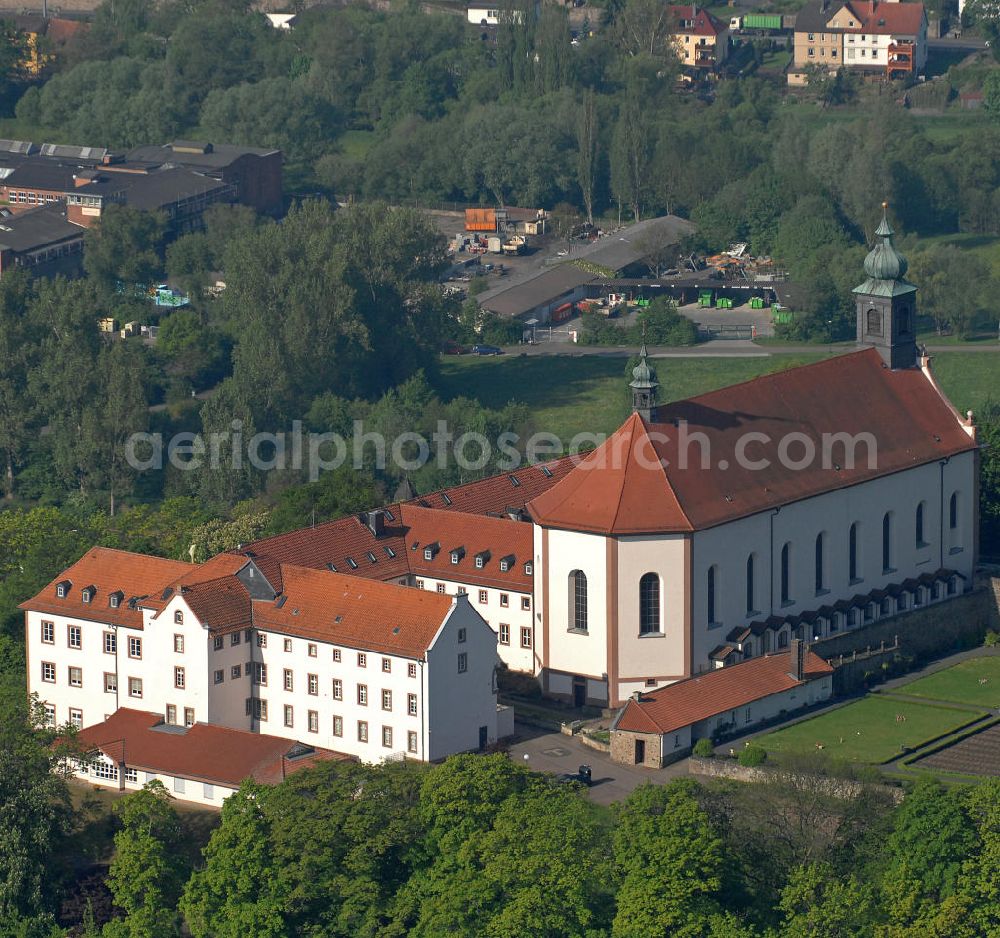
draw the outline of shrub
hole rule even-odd
[[[714,755],[714,749],[711,739],[704,737],[697,740],[692,748],[693,755],[704,758],[712,758]]]
[[[987,632],[984,639],[984,645],[987,647],[996,647],[1000,642],[1000,635],[994,630],[990,629]]]
[[[764,748],[756,744],[751,743],[747,745],[738,757],[738,762],[741,766],[750,767],[755,767],[759,766],[766,761],[767,753]]]

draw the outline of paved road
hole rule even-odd
[[[944,37],[936,39],[928,39],[927,42],[929,51],[979,51],[987,48],[984,39],[974,36],[963,36],[959,38],[951,37]]]
[[[613,763],[608,754],[584,746],[578,738],[538,729],[518,722],[514,724],[518,735],[508,751],[512,759],[534,771],[561,773],[575,773],[581,764],[591,765],[593,783],[588,793],[595,802],[606,805],[623,799],[635,788],[646,782],[667,783],[671,778],[688,776],[688,760],[684,759],[662,769],[646,769]]]

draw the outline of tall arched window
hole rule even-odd
[[[816,536],[815,547],[815,591],[818,595],[826,589],[825,582],[825,533],[821,532]]]
[[[958,527],[958,492],[953,492],[949,501],[949,529],[952,531],[956,531]]]
[[[718,593],[718,569],[716,565],[713,565],[708,568],[706,576],[706,596],[707,618],[709,625],[717,622],[718,605],[717,601]]]
[[[781,549],[780,564],[780,594],[782,603],[790,603],[790,543],[786,542]]]
[[[639,585],[640,613],[640,634],[650,634],[660,632],[660,580],[657,574],[651,572],[643,575],[640,580]]]
[[[892,520],[892,512],[886,512],[883,518],[882,531],[882,559],[883,573],[891,572],[893,559],[892,554],[893,541]]]
[[[866,325],[866,330],[869,335],[881,336],[883,334],[882,313],[878,310],[874,308],[868,308],[866,315],[867,322]]]
[[[925,504],[922,500],[917,507],[915,517],[915,543],[918,548],[926,546],[925,533]]]
[[[849,581],[854,582],[859,581],[858,532],[858,526],[856,522],[851,524],[849,531]]]
[[[751,553],[747,558],[746,567],[746,612],[748,615],[756,611],[755,580],[756,573],[755,568],[756,561],[755,554]]]
[[[570,619],[573,630],[587,631],[588,627],[587,580],[585,573],[580,570],[573,570],[569,576]]]

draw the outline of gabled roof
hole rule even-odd
[[[798,681],[789,674],[792,662],[789,652],[757,658],[720,669],[715,669],[642,695],[641,701],[630,699],[615,721],[614,729],[634,732],[662,734],[672,732],[729,711],[738,709],[768,696],[785,691],[833,673],[833,667],[812,651],[806,651],[804,658],[804,681]]]
[[[120,708],[104,722],[80,730],[75,741],[91,751],[101,751],[113,761],[139,770],[197,780],[235,788],[248,777],[264,784],[277,784],[294,772],[323,760],[347,760],[353,758],[345,754],[313,747],[301,755],[294,755],[302,746],[293,740],[233,729],[213,724],[198,723],[188,728],[164,724],[162,714]]]
[[[184,569],[177,572],[173,577],[161,583],[160,588],[141,602],[143,607],[160,611],[168,604],[175,594],[188,591],[197,585],[233,576],[249,562],[247,558],[238,554],[224,553],[217,555],[198,565],[184,564]]]
[[[685,24],[673,30],[674,33],[705,36],[718,36],[728,27],[707,10],[692,5],[668,5],[668,15],[675,21]]]
[[[167,582],[195,569],[193,564],[103,547],[94,547],[32,598],[20,604],[19,609],[55,614],[142,629],[143,620],[141,608],[131,600],[159,593]],[[90,603],[83,603],[81,594],[83,588],[92,585],[98,589]],[[66,580],[70,581],[71,585],[65,598],[57,598],[56,585]],[[116,609],[109,606],[109,596],[118,590],[124,595],[123,601]]]
[[[636,415],[560,482],[528,505],[532,518],[544,526],[609,534],[682,532],[709,527],[975,449],[977,444],[931,379],[918,368],[890,370],[873,347],[769,375],[659,408],[656,423],[646,427]],[[803,469],[788,468],[778,445],[793,434],[795,440],[809,440],[816,456]],[[829,445],[837,433],[876,441],[874,465],[870,468],[868,446],[858,445],[853,466],[847,461],[844,444]],[[805,444],[795,443],[786,456],[801,459]],[[614,450],[619,447],[628,459],[616,458]],[[708,466],[702,469],[702,457],[707,453]]]
[[[254,625],[259,628],[369,651],[415,658],[424,656],[454,605],[467,599],[324,571],[285,565],[282,570],[284,593],[275,601],[254,601],[253,606]]]
[[[886,0],[882,2],[858,0],[851,0],[847,5],[856,15],[859,21],[859,26],[845,31],[872,34],[881,34],[914,36],[918,35],[925,17],[925,9],[923,3],[901,2],[894,0]]]

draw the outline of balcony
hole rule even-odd
[[[887,50],[888,58],[886,69],[886,76],[890,79],[907,76],[913,73],[915,66],[915,45],[911,42],[897,42],[889,45]]]

